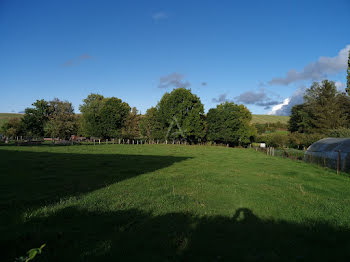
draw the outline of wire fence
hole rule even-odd
[[[11,144],[20,146],[33,145],[40,145],[44,144],[49,145],[101,145],[115,144],[134,145],[156,144],[179,145],[198,145],[217,146],[221,146],[230,147],[230,145],[225,143],[219,143],[208,141],[188,141],[184,139],[160,139],[138,138],[131,139],[129,138],[115,138],[105,139],[93,137],[88,138],[82,137],[72,136],[69,140],[56,138],[20,137],[10,138],[6,137],[0,138],[0,144],[7,145]]]

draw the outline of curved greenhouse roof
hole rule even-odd
[[[336,169],[338,162],[338,158],[340,158],[340,169],[343,171],[350,172],[350,138],[326,138],[318,141],[312,144],[307,150],[305,154],[304,160],[308,162],[316,163],[331,168]]]

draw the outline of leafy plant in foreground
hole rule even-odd
[[[27,262],[34,259],[35,258],[37,254],[41,254],[42,253],[42,249],[47,245],[45,244],[44,244],[39,247],[41,248],[35,248],[31,249],[27,252],[27,256],[26,257],[22,256],[16,259],[15,261],[18,262]]]

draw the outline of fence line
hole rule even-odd
[[[13,143],[20,146],[23,145],[38,145],[44,143],[50,143],[50,141],[52,145],[75,145],[79,144],[92,145],[103,145],[114,144],[135,145],[156,144],[179,145],[196,145],[205,146],[203,145],[212,146],[223,146],[228,147],[231,145],[224,143],[218,143],[209,141],[205,142],[189,142],[183,139],[167,139],[163,140],[157,139],[144,139],[140,138],[138,139],[116,138],[107,139],[95,138],[85,139],[87,138],[79,138],[66,140],[57,138],[22,137],[18,137],[12,138],[4,137],[0,139],[0,143],[8,144]]]

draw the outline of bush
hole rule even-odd
[[[273,133],[272,134],[268,134],[257,136],[257,142],[264,143],[268,144],[266,145],[268,146],[280,148],[283,148],[289,145],[289,141],[288,136],[287,134]]]
[[[2,126],[0,131],[6,136],[9,137],[14,137],[24,135],[24,129],[23,124],[21,119],[17,118],[12,118]]]
[[[296,148],[301,149],[309,147],[310,145],[319,140],[326,137],[326,135],[320,134],[315,134],[299,133],[296,132],[289,134],[289,146],[293,148]]]
[[[340,128],[342,129],[333,129],[328,132],[328,136],[330,137],[341,138],[345,138],[350,137],[350,129],[344,128]]]

